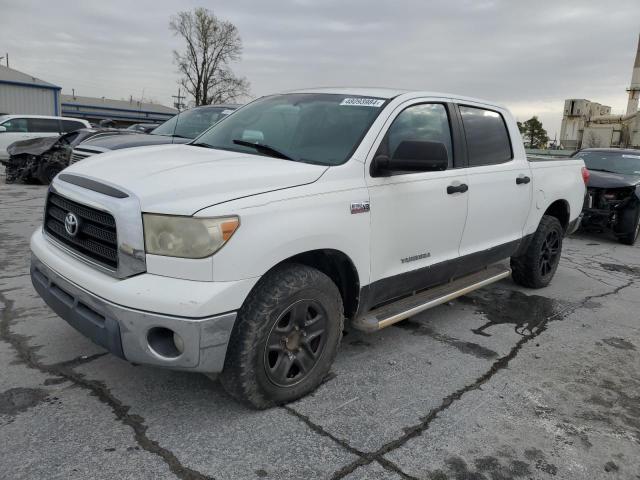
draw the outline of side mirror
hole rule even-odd
[[[7,131],[6,127],[2,126],[0,126],[0,133],[3,133]]]
[[[372,168],[372,172],[376,176],[382,176],[394,171],[424,172],[429,171],[442,171],[447,169],[448,165],[448,155],[446,146],[442,143],[438,142],[420,141],[411,141],[407,140],[401,142],[396,149],[391,158],[386,155],[378,155],[373,159]]]

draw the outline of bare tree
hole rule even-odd
[[[172,17],[169,26],[172,32],[186,41],[186,48],[184,52],[173,51],[174,59],[182,76],[180,83],[193,98],[196,106],[200,105],[226,103],[248,94],[250,84],[246,79],[235,76],[229,65],[240,58],[242,51],[242,43],[237,29],[232,23],[218,19],[210,10],[200,7],[192,11],[183,11]]]

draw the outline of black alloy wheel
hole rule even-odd
[[[270,382],[279,387],[289,387],[303,381],[313,370],[322,356],[326,345],[328,314],[316,300],[304,299],[295,302],[285,310],[274,324],[268,336],[264,351],[264,360],[265,372]]]
[[[547,234],[541,246],[539,265],[539,269],[541,277],[546,277],[549,273],[553,271],[559,259],[560,253],[560,236],[556,230],[550,230]]]

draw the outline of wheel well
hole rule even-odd
[[[360,289],[359,278],[357,271],[353,263],[349,257],[341,251],[330,249],[321,249],[302,253],[289,258],[280,263],[296,263],[305,265],[319,270],[328,276],[335,283],[339,290],[342,298],[345,312],[345,317],[350,318],[355,314],[358,306]]]
[[[557,200],[550,205],[545,212],[544,215],[552,216],[558,219],[566,233],[567,228],[568,228],[570,216],[570,208],[568,202],[565,200]]]

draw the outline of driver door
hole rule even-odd
[[[367,180],[370,198],[371,238],[371,295],[375,304],[447,281],[452,277],[466,220],[468,195],[459,187],[467,182],[466,170],[457,167],[461,166],[459,132],[451,127],[456,124],[453,107],[444,100],[439,102],[431,100],[409,102],[398,107],[393,113],[385,126],[387,130],[376,151],[392,156],[402,141],[441,142],[448,150],[448,169],[440,171],[404,172],[390,172],[384,176],[371,175],[371,158],[367,166]]]

